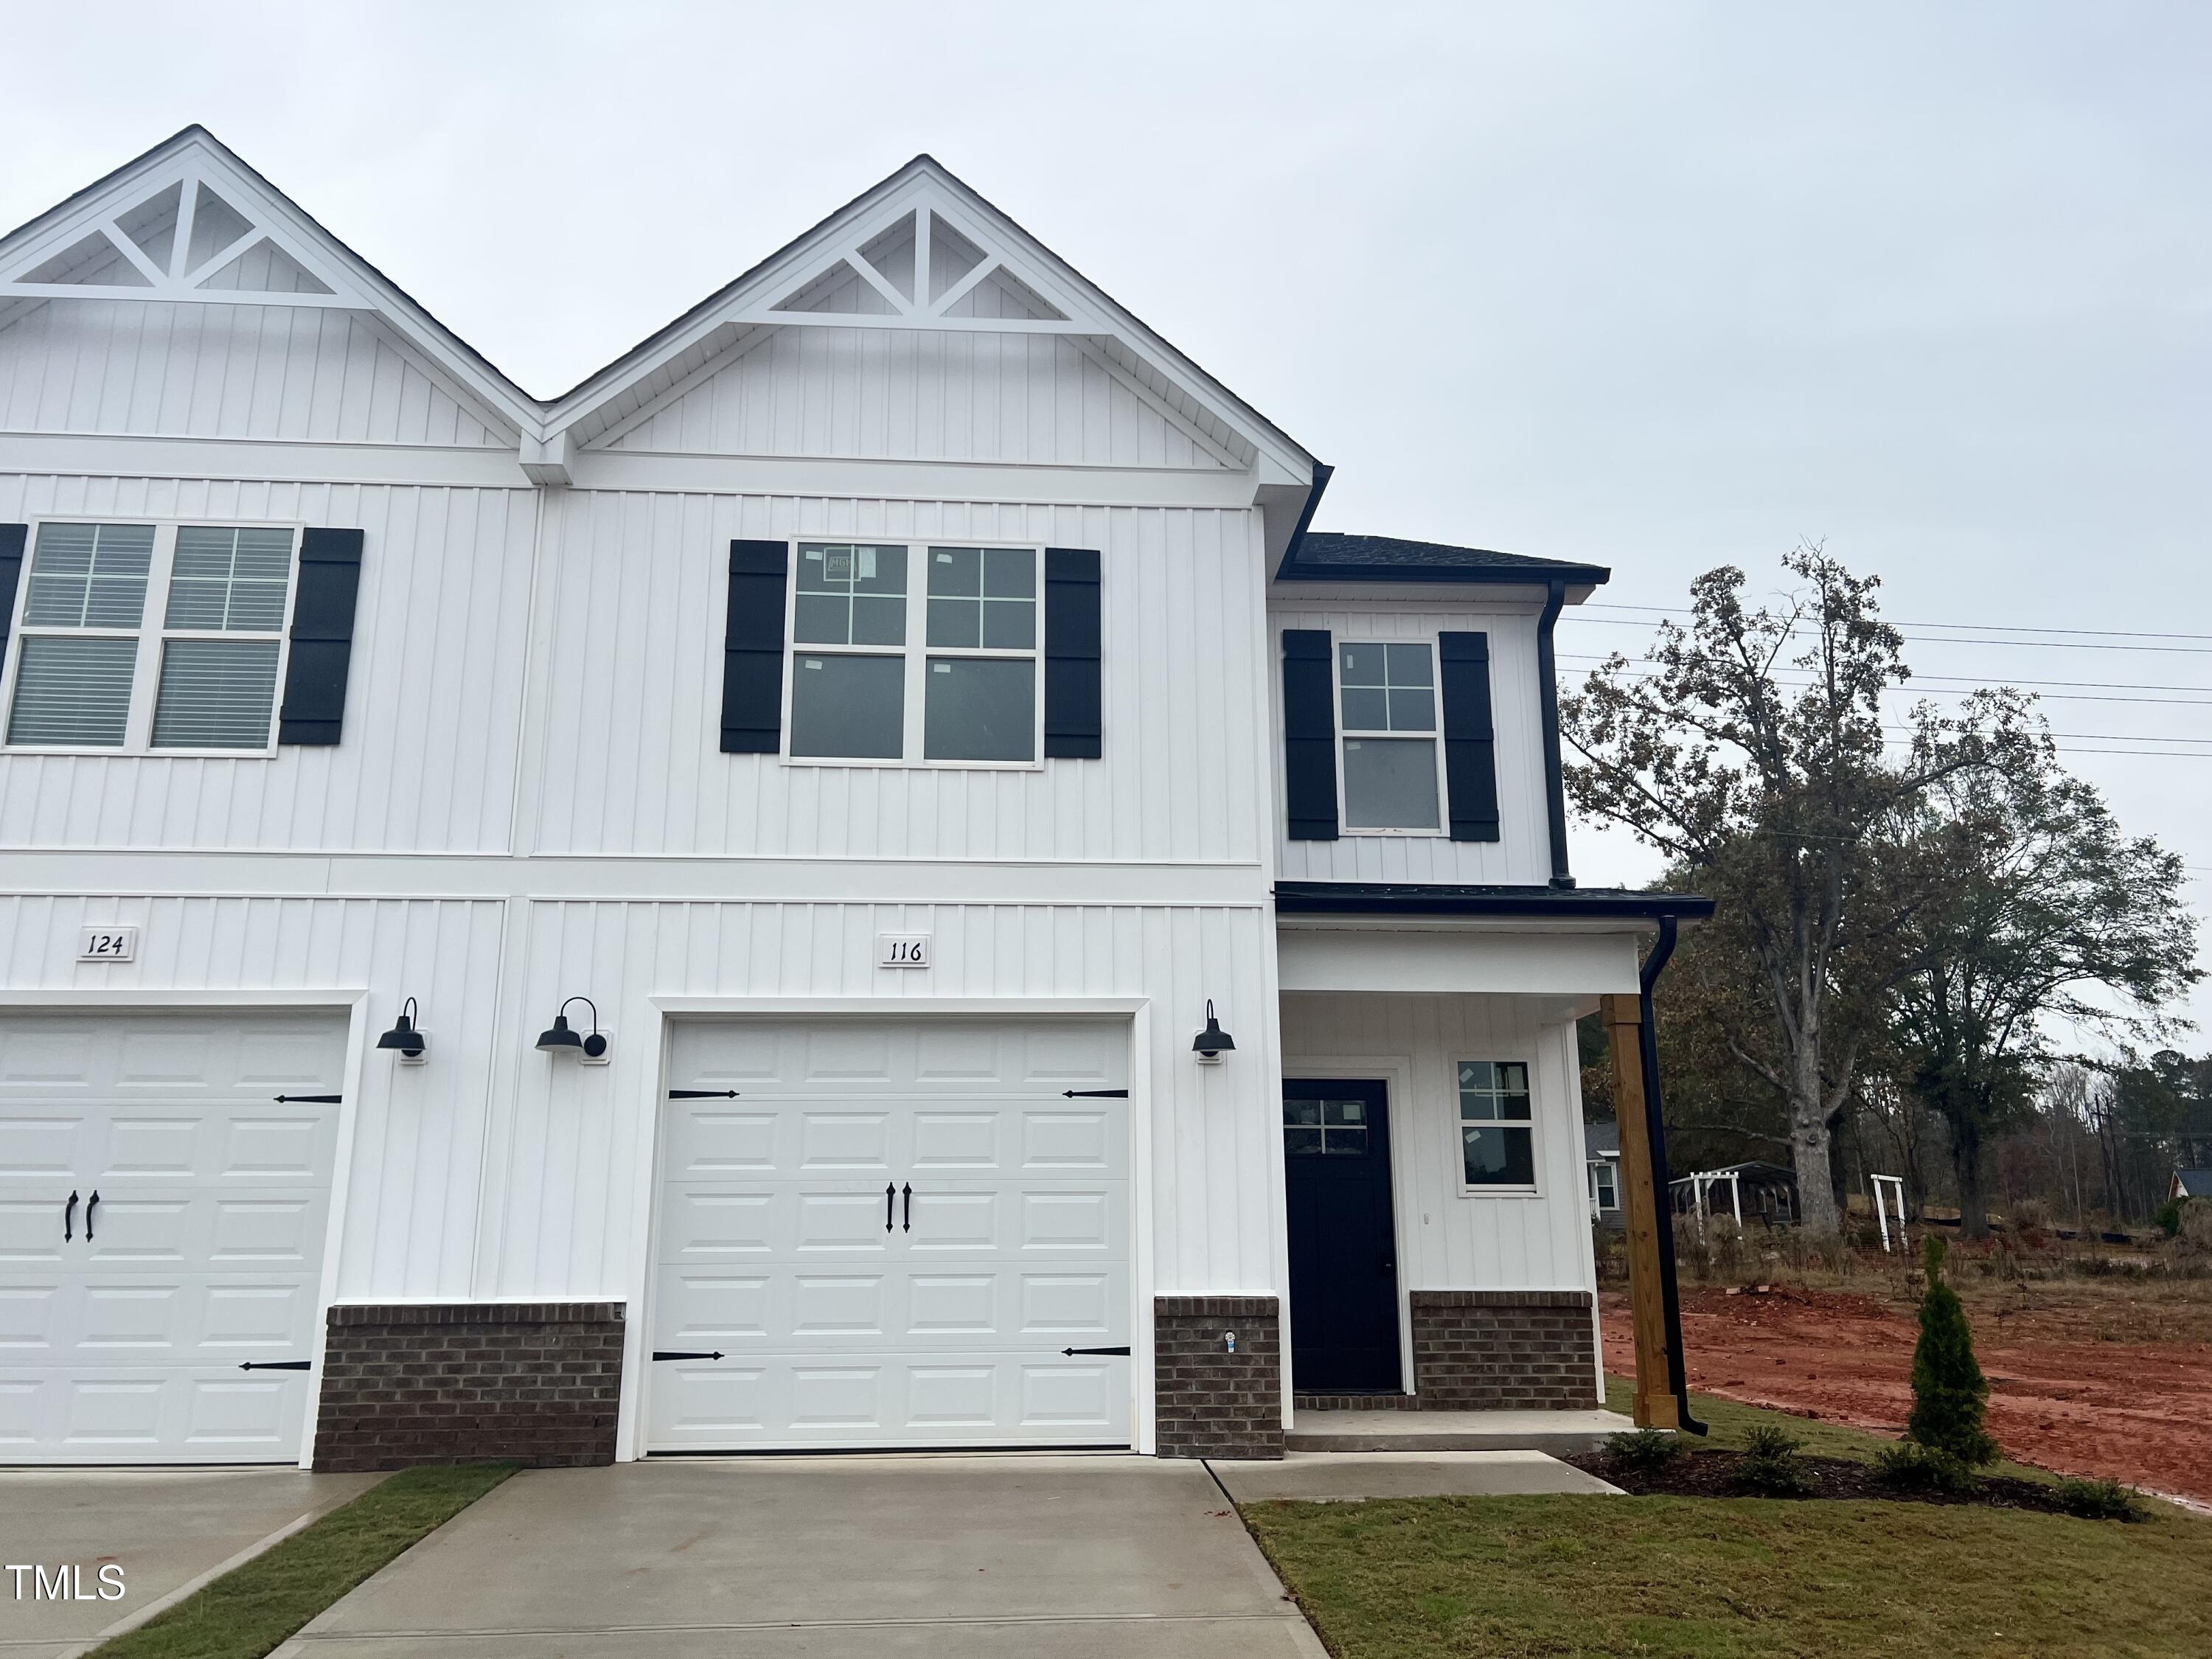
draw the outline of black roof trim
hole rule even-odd
[[[1600,585],[1610,580],[1609,568],[1467,547],[1370,535],[1307,531],[1298,538],[1278,572],[1278,580],[1297,580],[1532,584],[1559,579],[1574,585]]]
[[[1556,889],[1546,886],[1488,886],[1344,882],[1279,881],[1273,889],[1277,914],[1307,915],[1525,916],[1554,919],[1659,919],[1668,915],[1681,920],[1701,921],[1713,915],[1716,901],[1701,896],[1618,889]]]

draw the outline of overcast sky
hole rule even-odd
[[[562,391],[921,149],[937,157],[1339,470],[1318,524],[1607,563],[1613,605],[1678,606],[1694,573],[1733,562],[1772,586],[1778,557],[1802,538],[1884,579],[1889,614],[1909,623],[2152,631],[2201,637],[1975,645],[1912,627],[1915,669],[1967,681],[2077,681],[2046,712],[2128,826],[2183,853],[2202,908],[2212,896],[2212,616],[2205,559],[2212,381],[2212,5],[2174,3],[1538,4],[992,4],[313,3],[67,7],[6,3],[0,222],[16,224],[189,122],[204,123],[532,392]],[[1565,665],[1639,637],[1632,612],[1592,612],[1561,630]],[[1652,860],[1616,838],[1577,832],[1584,882],[1642,878]]]

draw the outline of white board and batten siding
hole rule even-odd
[[[1547,787],[1542,760],[1542,717],[1537,668],[1536,605],[1502,604],[1477,609],[1464,601],[1398,607],[1383,601],[1300,603],[1278,591],[1267,616],[1273,786],[1279,801],[1284,792],[1280,636],[1285,629],[1326,629],[1332,635],[1332,648],[1364,641],[1427,642],[1432,646],[1439,631],[1478,631],[1488,635],[1501,839],[1495,842],[1455,842],[1439,835],[1342,831],[1335,841],[1291,840],[1279,814],[1273,826],[1279,872],[1284,879],[1543,886],[1551,874]]]
[[[519,750],[538,502],[536,491],[0,473],[0,522],[33,522],[49,516],[83,520],[164,520],[362,528],[366,545],[356,612],[344,740],[332,747],[280,747],[274,756],[199,757],[9,754],[0,759],[0,847],[83,852],[143,850],[507,853],[512,846],[511,805]]]
[[[1401,1286],[1406,1289],[1589,1290],[1595,1271],[1585,1202],[1579,1062],[1574,1021],[1560,999],[1538,997],[1289,993],[1283,997],[1284,1074],[1290,1077],[1384,1076],[1389,1083]],[[1468,1191],[1462,1178],[1456,1066],[1468,1060],[1524,1060],[1530,1067],[1536,1186],[1534,1193]]]
[[[747,855],[791,858],[1235,863],[1259,874],[1272,811],[1267,762],[1250,736],[1262,726],[1261,524],[1255,510],[1049,507],[969,502],[571,490],[548,505],[548,568],[556,573],[542,603],[542,760],[535,775],[533,851],[576,855]],[[718,746],[729,544],[742,538],[1081,547],[1101,550],[1104,752],[1099,760],[1009,770],[785,765],[773,757],[723,755]]]

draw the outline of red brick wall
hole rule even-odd
[[[511,1460],[544,1468],[611,1463],[622,1376],[625,1315],[622,1303],[339,1305],[329,1310],[313,1462],[317,1469],[366,1471],[462,1462]]]
[[[1283,1456],[1282,1362],[1278,1301],[1271,1296],[1163,1296],[1155,1302],[1156,1421],[1158,1454],[1164,1457],[1267,1459]],[[1233,1353],[1222,1339],[1231,1330],[1237,1337]]]
[[[1420,1408],[1439,1410],[1589,1408],[1598,1405],[1591,1296],[1583,1291],[1413,1291],[1409,1294],[1416,1388]]]

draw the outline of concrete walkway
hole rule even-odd
[[[1443,1411],[1298,1409],[1285,1440],[1287,1450],[1307,1452],[1532,1450],[1559,1456],[1599,1450],[1611,1435],[1634,1428],[1631,1419],[1606,1410]]]
[[[1398,1451],[1288,1454],[1280,1461],[1213,1462],[1210,1466],[1221,1484],[1238,1504],[1277,1500],[1338,1501],[1444,1496],[1487,1496],[1554,1494],[1620,1495],[1620,1489],[1544,1453],[1522,1450]]]
[[[277,1651],[281,1659],[665,1659],[700,1654],[883,1659],[1321,1659],[1323,1651],[1203,1465],[1130,1456],[913,1456],[653,1461],[588,1470],[526,1472],[513,1479],[346,1597]]]
[[[53,1468],[0,1470],[0,1563],[71,1569],[68,1588],[91,1599],[41,1600],[34,1575],[0,1573],[0,1659],[63,1659],[144,1618],[375,1483],[380,1475],[309,1474],[292,1467],[216,1469],[135,1469]],[[124,1595],[99,1601],[100,1568],[110,1562],[121,1568]]]

